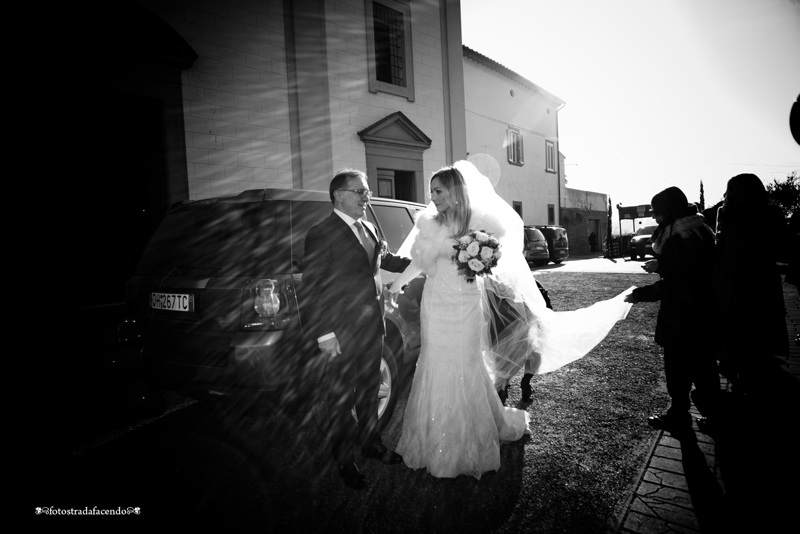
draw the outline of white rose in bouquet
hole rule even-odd
[[[465,236],[460,237],[459,242],[463,245],[468,245],[471,241],[471,237],[468,235],[463,235]]]
[[[484,265],[481,261],[474,258],[469,260],[468,264],[471,270],[477,273],[483,271],[484,267]]]
[[[480,245],[476,242],[474,241],[470,243],[466,249],[466,252],[472,257],[474,257],[478,255],[480,251]]]
[[[470,256],[466,251],[462,250],[458,252],[458,261],[464,263],[468,262],[470,258]]]
[[[481,231],[477,231],[475,234],[475,238],[481,243],[485,243],[489,241],[489,235],[486,233]]]
[[[481,248],[480,255],[481,259],[486,260],[488,260],[492,258],[494,251],[491,247],[486,246]]]

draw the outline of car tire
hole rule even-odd
[[[378,396],[378,427],[379,433],[387,426],[393,415],[396,404],[401,391],[400,377],[394,351],[388,344],[384,343],[383,354],[380,365],[381,383]],[[330,415],[327,401],[323,396],[315,401],[311,409],[318,427],[323,434],[327,434],[329,427]],[[354,408],[351,415],[357,420]]]
[[[534,266],[541,267],[541,266],[545,266],[548,262],[543,260],[538,260],[533,262]]]
[[[391,419],[401,390],[400,377],[399,371],[394,350],[388,344],[384,344],[383,355],[381,363],[381,384],[378,397],[378,404],[379,430],[382,431]]]
[[[553,263],[557,265],[561,264],[563,260],[553,260]]]
[[[638,255],[634,252],[631,252],[630,257],[632,261],[638,260],[637,259]]]

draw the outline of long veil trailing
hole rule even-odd
[[[632,288],[611,299],[596,303],[589,307],[573,311],[555,312],[547,307],[523,254],[524,240],[524,223],[515,210],[496,193],[488,177],[481,173],[473,163],[461,160],[453,164],[465,179],[472,211],[470,229],[483,230],[495,235],[501,243],[502,256],[490,275],[475,278],[482,288],[485,325],[482,335],[482,346],[485,363],[496,384],[501,385],[518,372],[527,360],[532,360],[534,373],[542,374],[555,370],[582,357],[604,339],[616,322],[626,317],[632,304],[624,302],[624,297]],[[425,255],[427,251],[437,251],[436,246],[426,246],[426,241],[437,241],[443,236],[433,228],[436,210],[432,203],[418,215],[415,226],[399,250],[399,254],[412,257],[414,263],[394,283],[403,285],[433,264]]]

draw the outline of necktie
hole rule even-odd
[[[369,260],[371,261],[373,257],[374,251],[374,246],[371,239],[367,235],[360,221],[355,221],[354,225],[357,229],[361,242],[365,249],[368,255]]]

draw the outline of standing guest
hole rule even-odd
[[[540,355],[536,353],[532,353],[529,358],[525,360],[524,367],[525,371],[520,382],[520,387],[522,395],[520,399],[524,402],[531,402],[533,390],[531,385],[531,381],[538,371],[538,367],[540,360]],[[537,279],[536,282],[537,287],[545,302],[546,308],[553,310],[549,293]],[[498,394],[504,406],[508,398],[508,383],[503,387],[498,390]],[[502,322],[502,317],[498,317],[498,322]]]
[[[653,235],[653,249],[659,258],[644,265],[646,271],[659,273],[660,279],[653,284],[635,289],[626,300],[631,303],[660,301],[654,340],[664,348],[664,367],[671,404],[667,412],[649,417],[650,426],[680,435],[691,429],[690,405],[692,397],[700,414],[706,417],[713,416],[718,401],[720,386],[713,341],[715,333],[705,311],[714,299],[711,283],[714,263],[714,233],[705,223],[694,204],[689,204],[684,193],[678,187],[669,187],[654,196],[651,202],[655,220],[659,224]]]
[[[377,402],[380,383],[380,367],[385,331],[380,268],[400,273],[409,265],[410,259],[392,255],[378,241],[375,227],[364,218],[371,195],[364,172],[347,168],[335,175],[330,184],[330,198],[334,207],[331,215],[308,230],[305,248],[306,263],[303,278],[303,304],[312,334],[320,349],[329,356],[326,372],[331,382],[328,401],[331,410],[330,437],[338,472],[347,486],[357,488],[365,487],[365,479],[354,462],[353,447],[360,445],[363,457],[379,459],[386,464],[402,463],[402,457],[384,446],[378,431],[378,411]],[[354,406],[357,417],[357,423],[350,413]]]
[[[589,236],[588,238],[590,246],[590,249],[592,253],[597,252],[597,235],[593,230]]]
[[[788,355],[788,334],[786,326],[781,276],[777,262],[786,259],[791,243],[784,216],[779,207],[769,204],[765,186],[755,174],[741,174],[731,178],[728,182],[723,205],[719,211],[717,223],[717,259],[714,277],[714,287],[719,305],[720,333],[724,349],[721,365],[721,373],[732,381],[734,393],[747,393],[757,386],[776,363],[774,355]]]

